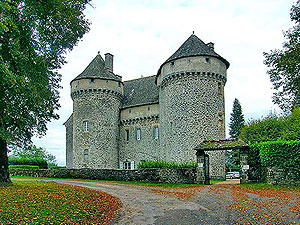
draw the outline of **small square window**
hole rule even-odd
[[[205,59],[208,64],[210,61],[210,60],[211,59],[207,58]]]
[[[90,81],[92,83],[94,83],[95,79],[93,78],[91,78]]]

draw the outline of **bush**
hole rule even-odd
[[[42,169],[46,169],[48,168],[48,164],[47,164],[46,160],[45,160],[41,158],[26,158],[22,157],[22,158],[13,157],[9,157],[9,165],[31,165],[40,166],[38,167]]]
[[[257,144],[260,150],[260,157],[261,159],[262,165],[267,166],[274,166],[283,168],[292,167],[298,167],[299,170],[300,168],[300,141],[283,141],[279,140],[279,141],[266,142]]]
[[[50,168],[48,169],[66,169],[66,167],[64,166],[60,166],[52,165],[48,167]]]
[[[253,171],[249,171],[251,176],[252,173],[259,177],[263,177],[265,173],[264,168],[269,167],[275,167],[283,170],[285,174],[292,174],[300,179],[300,141],[287,141],[277,140],[279,141],[262,142],[250,145],[250,148],[248,156],[249,166],[253,168]]]
[[[15,168],[28,169],[39,169],[39,166],[29,165],[9,165],[9,169]]]
[[[150,160],[148,161],[143,161],[139,163],[137,167],[140,168],[193,168],[197,167],[197,163],[195,162],[190,162],[178,163],[171,161],[170,162],[164,161],[154,161]]]

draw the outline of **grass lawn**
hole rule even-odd
[[[53,182],[29,181],[13,181],[13,186],[0,187],[0,224],[96,224],[102,224],[118,217],[116,210],[119,209],[121,203],[114,197],[105,193],[85,188],[68,185],[57,184]]]
[[[124,181],[106,180],[96,180],[80,179],[76,179],[60,178],[56,178],[38,177],[34,177],[16,176],[11,176],[10,178],[30,179],[36,179],[55,180],[76,180],[94,182],[105,182],[112,183],[131,184],[135,185],[152,186],[173,187],[182,187],[195,186],[199,186],[201,185],[193,184],[174,184],[164,183],[145,181]],[[221,181],[211,181],[211,184],[219,182],[223,182]]]

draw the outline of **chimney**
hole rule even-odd
[[[105,68],[106,68],[111,72],[113,72],[113,55],[109,53],[106,53],[105,56]]]
[[[213,50],[214,50],[214,43],[210,42],[206,44],[207,46]]]

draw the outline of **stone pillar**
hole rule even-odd
[[[249,149],[247,148],[245,149],[240,149],[240,167],[241,165],[240,183],[243,184],[250,183],[248,174],[250,167],[249,169],[248,156],[248,151]]]
[[[198,165],[196,171],[196,183],[199,184],[205,184],[205,173],[204,169],[205,169],[204,165],[205,161],[205,154],[203,150],[197,150],[196,155],[197,159],[197,163]]]

